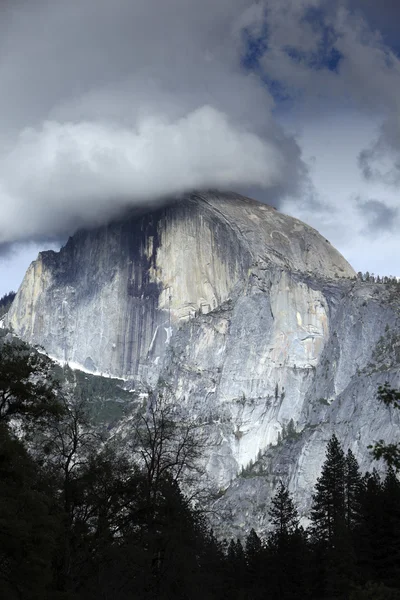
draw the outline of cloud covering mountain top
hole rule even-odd
[[[252,185],[267,188],[295,187],[304,169],[295,139],[287,137],[272,116],[273,98],[261,80],[242,67],[241,60],[243,27],[257,16],[250,3],[244,0],[199,3],[190,1],[121,0],[111,3],[104,0],[79,0],[10,4],[2,22],[3,58],[0,63],[0,76],[5,93],[0,100],[1,129],[0,170],[0,243],[70,232],[78,226],[96,223],[115,215],[127,205],[147,203],[194,188],[215,187],[223,189]]]
[[[207,0],[68,0],[5,0],[0,7],[0,239],[3,250],[16,242],[38,241],[66,236],[79,227],[94,225],[117,215],[128,206],[148,204],[194,188],[231,189],[253,195],[313,224],[333,239],[344,253],[354,236],[359,244],[371,237],[375,222],[386,233],[395,229],[383,226],[384,218],[398,223],[397,198],[400,179],[400,42],[393,24],[400,12],[387,0],[382,0],[379,10],[372,0]],[[335,145],[332,161],[321,170],[325,155]],[[369,200],[380,202],[389,209],[372,218],[378,207]],[[356,154],[341,162],[351,145]]]

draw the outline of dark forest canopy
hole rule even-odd
[[[192,427],[173,424],[164,393],[153,394],[132,423],[132,441],[128,455],[109,438],[105,439],[91,421],[86,398],[68,396],[49,375],[46,356],[39,360],[27,346],[0,344],[0,364],[9,364],[10,377],[3,368],[1,385],[13,413],[6,411],[0,421],[0,597],[10,600],[25,598],[34,600],[229,599],[387,600],[400,598],[400,484],[389,455],[387,472],[382,478],[375,472],[362,475],[351,451],[346,453],[335,435],[329,440],[322,470],[315,487],[308,528],[300,526],[296,505],[285,484],[281,482],[266,517],[269,525],[263,538],[253,530],[242,540],[218,541],[210,530],[205,513],[197,509],[182,490],[183,472],[198,473],[201,443]],[[385,386],[378,396],[387,404],[397,407],[399,393]],[[14,421],[19,419],[27,432],[22,438],[15,433]],[[44,372],[47,384],[41,389]]]

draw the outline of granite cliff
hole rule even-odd
[[[307,512],[311,491],[324,457],[324,446],[334,430],[345,446],[351,448],[365,469],[372,466],[367,446],[376,438],[394,439],[399,433],[399,417],[376,403],[377,386],[387,380],[393,385],[400,386],[400,304],[396,290],[386,286],[359,282],[347,261],[314,229],[269,207],[237,194],[192,193],[180,201],[147,214],[129,215],[122,221],[74,235],[60,252],[42,252],[29,268],[6,320],[18,335],[32,344],[42,344],[51,355],[95,372],[129,379],[135,384],[155,385],[160,376],[174,387],[177,403],[202,424],[209,441],[209,452],[205,459],[208,471],[221,494],[217,503],[225,517],[219,528],[240,531],[256,523],[262,530],[266,506],[277,481],[283,477],[296,495],[303,514]]]

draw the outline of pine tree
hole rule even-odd
[[[277,599],[296,598],[307,598],[308,553],[306,537],[304,531],[299,525],[298,512],[286,486],[281,482],[272,502],[269,513],[273,529],[268,539],[267,548],[269,553],[270,571],[269,576],[268,589],[270,596]],[[287,577],[286,573],[290,573],[290,578]]]
[[[323,465],[321,474],[316,483],[311,514],[312,526],[312,534],[315,539],[323,542],[329,547],[333,547],[335,543],[335,539],[345,520],[345,484],[346,462],[343,450],[335,434],[334,434],[328,443],[326,453],[326,459]]]
[[[362,479],[358,463],[350,449],[349,449],[346,456],[345,467],[345,517],[347,528],[352,532],[360,521],[360,511],[361,513],[360,497],[362,486]]]
[[[373,473],[366,473],[362,479],[362,487],[360,497],[360,523],[355,532],[355,546],[357,558],[357,563],[358,577],[361,582],[371,580],[377,580],[376,566],[378,561],[379,548],[382,542],[382,529],[384,517],[382,510],[382,484],[378,474],[374,469]]]
[[[235,558],[238,564],[243,565],[244,565],[245,561],[245,554],[241,540],[238,538],[235,544]]]
[[[278,490],[272,501],[272,504],[269,510],[270,521],[274,528],[273,533],[281,538],[293,532],[297,528],[299,519],[297,510],[287,489],[281,481]]]
[[[236,557],[236,544],[234,539],[231,539],[228,546],[227,555],[228,562],[232,565],[234,564]]]
[[[247,563],[250,564],[254,562],[258,558],[261,553],[262,549],[262,543],[259,537],[253,528],[252,528],[246,540],[245,547],[245,552]]]
[[[356,546],[359,578],[359,582],[371,581],[384,584],[385,588],[399,588],[400,572],[400,485],[394,469],[389,469],[383,483],[375,470],[372,474],[368,473],[363,478],[363,488],[361,496],[361,521],[356,530]]]
[[[316,483],[311,514],[312,525],[311,529],[314,552],[314,559],[317,587],[316,593],[323,597],[346,597],[355,571],[353,547],[350,533],[346,524],[346,460],[345,455],[337,438],[334,434],[327,445],[326,458],[322,468],[322,472]]]
[[[383,526],[383,536],[381,554],[380,574],[384,583],[390,587],[400,587],[400,487],[400,483],[393,468],[389,468],[383,484],[382,492],[382,511],[385,517],[382,522]]]
[[[228,560],[228,575],[227,584],[230,595],[236,594],[236,597],[241,598],[240,591],[245,589],[246,585],[246,579],[247,569],[245,553],[240,539],[234,540],[232,539],[229,545],[227,558]]]
[[[263,583],[264,571],[264,555],[262,542],[253,528],[251,530],[246,540],[245,547],[245,552],[247,565],[246,588],[251,591],[252,597],[257,598],[264,597]]]

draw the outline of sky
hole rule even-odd
[[[356,270],[400,276],[400,197],[400,33],[400,3],[382,0],[217,0],[3,0],[0,6],[0,266],[0,295],[18,287],[28,266],[40,250],[59,247],[79,228],[96,226],[124,213],[128,206],[149,206],[194,189],[222,189],[248,194],[312,225],[334,244]]]

